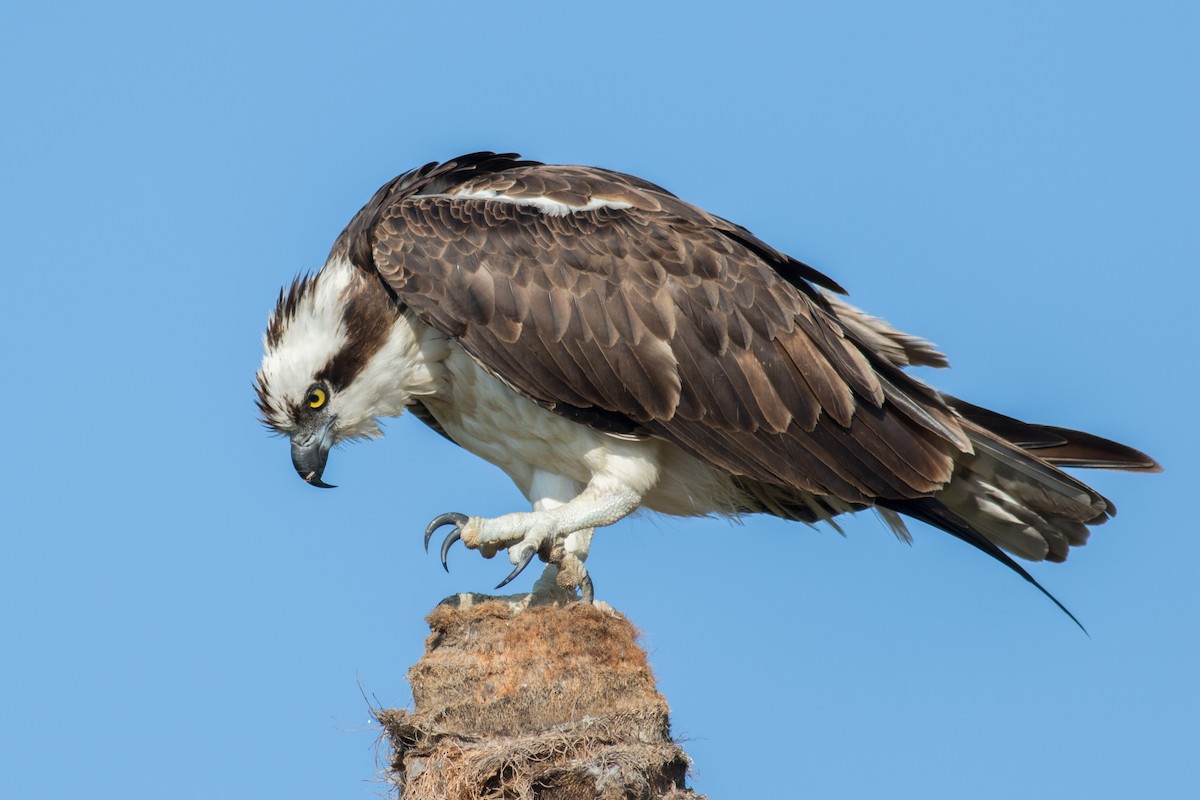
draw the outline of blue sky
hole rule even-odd
[[[407,704],[406,669],[421,655],[425,612],[448,593],[489,589],[508,567],[457,551],[449,576],[420,547],[424,523],[446,509],[491,516],[520,508],[521,497],[500,473],[407,419],[389,423],[387,439],[336,451],[326,476],[339,490],[318,493],[295,478],[284,442],[267,437],[256,421],[251,384],[266,316],[281,284],[319,264],[340,229],[378,185],[408,167],[478,149],[516,150],[539,160],[602,165],[640,175],[742,225],[842,282],[859,305],[942,345],[956,369],[926,376],[954,394],[1018,417],[1092,431],[1146,449],[1167,467],[1163,475],[1090,474],[1122,512],[1066,563],[1030,570],[1087,625],[1090,639],[1021,579],[948,536],[914,523],[915,545],[899,545],[871,515],[845,522],[846,536],[764,518],[728,522],[638,517],[597,534],[590,561],[599,594],[638,624],[695,769],[694,786],[714,797],[1181,797],[1195,790],[1200,711],[1195,496],[1197,437],[1194,356],[1200,199],[1198,7],[1188,3],[818,4],[446,4],[118,4],[20,4],[1,25],[0,222],[7,251],[0,305],[7,421],[0,473],[0,797],[373,797],[382,790],[367,703]]]

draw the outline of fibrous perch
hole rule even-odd
[[[387,708],[377,713],[393,751],[387,777],[406,800],[433,798],[491,798],[581,800],[626,798],[684,800],[700,797],[686,788],[687,755],[670,737],[667,703],[658,692],[633,626],[622,616],[602,604],[529,605],[529,595],[500,598],[461,595],[435,608],[428,618],[431,630],[423,659],[408,672],[415,702],[412,712]]]

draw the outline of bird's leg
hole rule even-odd
[[[457,540],[489,557],[507,547],[510,560],[517,567],[500,585],[505,585],[524,569],[536,554],[557,567],[555,581],[565,588],[585,587],[585,596],[590,583],[583,561],[586,557],[594,528],[613,524],[638,508],[642,495],[623,482],[608,476],[600,475],[593,478],[584,489],[565,501],[560,499],[566,492],[566,479],[558,478],[558,485],[547,488],[553,481],[535,478],[533,490],[535,510],[504,515],[496,518],[469,517],[459,514],[444,514],[433,521],[426,532],[426,545],[436,529],[445,525],[455,526],[442,545],[443,566],[450,546]]]

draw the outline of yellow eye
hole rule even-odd
[[[325,390],[319,387],[313,387],[309,392],[306,401],[308,406],[312,409],[320,409],[326,402],[327,398],[327,394]]]

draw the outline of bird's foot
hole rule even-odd
[[[448,571],[447,556],[454,543],[460,541],[468,548],[477,550],[490,559],[501,549],[507,549],[514,568],[495,588],[502,588],[523,572],[536,556],[556,567],[555,581],[559,587],[572,592],[578,587],[585,602],[591,602],[594,596],[593,583],[584,565],[593,529],[564,531],[556,515],[543,511],[515,513],[492,519],[468,516],[455,512],[439,515],[426,527],[425,544],[427,552],[433,535],[440,527],[453,526],[442,542],[440,554],[443,567]]]
[[[580,600],[591,605],[594,600],[594,585],[592,579],[583,562],[578,556],[568,552],[564,554],[560,561],[548,563],[543,573],[536,582],[533,589],[535,599],[543,595],[550,597],[560,596],[563,591],[574,597],[578,589]]]

